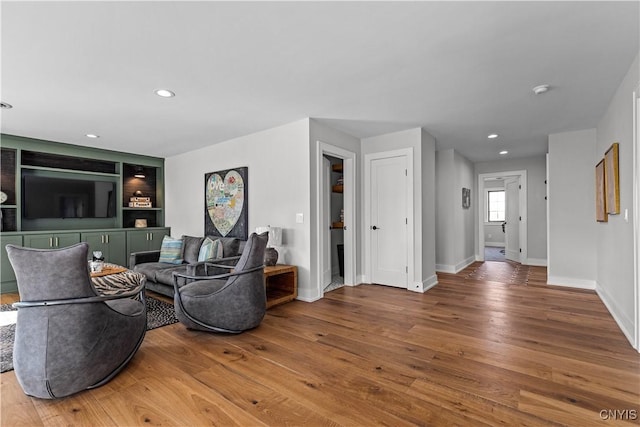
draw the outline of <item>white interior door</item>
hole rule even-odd
[[[399,287],[407,289],[408,272],[407,235],[408,208],[407,191],[407,156],[372,159],[370,166],[371,210],[369,231],[370,235],[371,273],[373,283]]]
[[[321,279],[323,288],[329,285],[332,281],[331,248],[331,233],[330,224],[331,226],[330,209],[331,204],[330,201],[331,192],[330,171],[330,161],[327,157],[323,156],[322,163],[322,182],[323,196],[322,228],[324,236],[322,240],[322,250],[324,254],[322,258],[323,262],[322,268]]]
[[[520,180],[518,176],[505,179],[505,196],[506,200],[505,213],[505,255],[506,259],[518,262],[521,262],[520,251],[520,241],[519,237],[520,221],[519,204],[520,194]]]

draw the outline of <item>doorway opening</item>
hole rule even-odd
[[[486,261],[526,263],[527,257],[527,243],[526,215],[527,211],[526,180],[526,170],[479,174],[478,179],[478,213],[479,225],[478,230],[478,249],[477,260]]]
[[[342,286],[353,286],[356,282],[355,275],[356,245],[355,240],[356,216],[355,212],[356,188],[356,157],[355,153],[317,140],[317,196],[318,210],[317,233],[318,237],[317,258],[318,271],[317,280],[317,288],[318,296],[322,297],[324,293]]]

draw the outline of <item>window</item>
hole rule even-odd
[[[487,201],[488,211],[488,222],[503,222],[505,219],[505,190],[498,190],[496,191],[487,191],[488,197]]]

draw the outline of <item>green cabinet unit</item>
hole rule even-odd
[[[80,242],[80,233],[56,233],[50,234],[28,234],[23,237],[25,247],[44,249],[57,249],[66,247]]]
[[[170,235],[170,228],[157,228],[155,229],[133,230],[127,232],[127,260],[131,253],[154,250],[160,250],[163,238],[166,235]]]
[[[0,256],[0,269],[1,291],[2,293],[11,292],[17,292],[16,278],[13,269],[11,268],[6,249],[6,244],[11,244],[19,246],[22,246],[22,236],[13,236],[0,235],[0,242],[1,249]]]
[[[93,251],[101,251],[106,262],[123,266],[127,266],[126,235],[126,231],[102,231],[100,232],[85,232],[81,234],[81,240],[89,244],[89,257],[92,258]]]

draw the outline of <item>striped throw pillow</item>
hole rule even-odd
[[[160,254],[159,262],[165,263],[178,264],[182,264],[183,261],[181,257],[183,241],[180,239],[173,238],[169,236],[164,236],[161,247]]]
[[[212,260],[213,259],[218,259],[223,257],[223,247],[222,243],[219,239],[213,240],[208,237],[203,241],[200,249],[198,259],[199,262]]]

